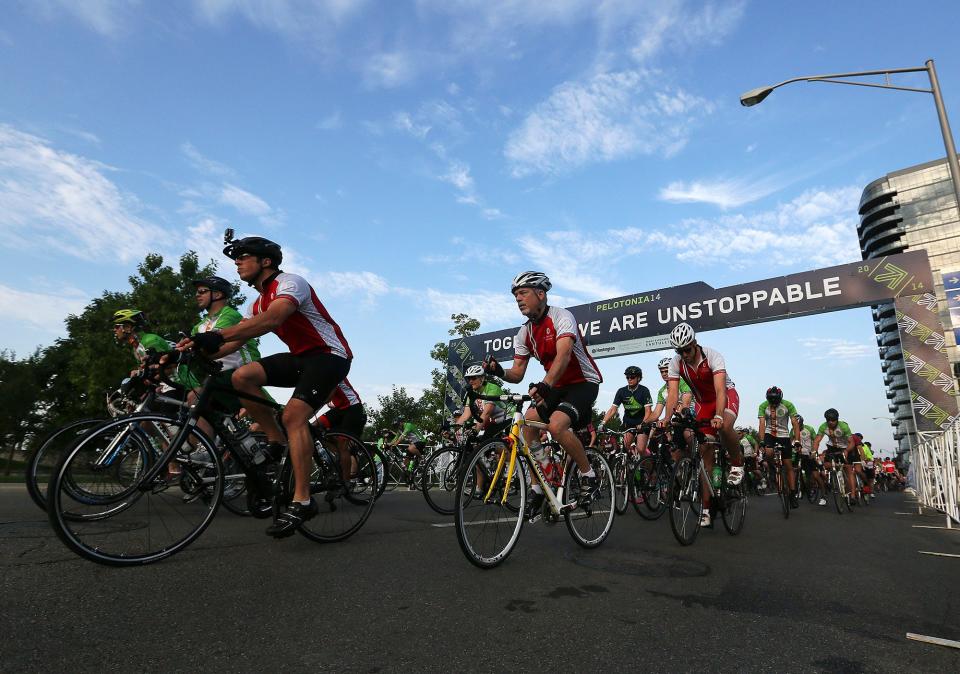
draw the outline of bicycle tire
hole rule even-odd
[[[50,475],[62,456],[82,434],[107,420],[102,418],[86,418],[71,422],[54,430],[45,436],[31,456],[24,475],[25,483],[29,496],[38,507],[45,512],[47,511],[46,494]],[[49,473],[44,466],[50,466]]]
[[[224,471],[224,483],[223,487],[224,493],[222,504],[230,513],[240,516],[251,516],[250,506],[247,497],[247,480],[242,468],[232,454],[225,457],[221,454]]]
[[[843,514],[842,503],[843,495],[842,478],[836,468],[831,468],[830,475],[831,489],[834,503],[837,513],[841,515]]]
[[[138,427],[143,422],[177,425],[174,418],[148,413],[109,421],[85,434],[60,461],[52,477],[48,491],[48,516],[54,531],[67,548],[85,559],[108,566],[134,566],[156,562],[179,552],[199,537],[215,516],[223,496],[223,470],[219,454],[206,436],[194,427],[190,428],[181,449],[173,455],[181,470],[179,477],[158,475],[149,485],[142,482],[143,470],[137,477],[134,490],[112,502],[104,497],[100,503],[87,506],[94,509],[119,504],[123,505],[122,510],[107,517],[73,519],[65,516],[69,511],[64,508],[84,508],[65,493],[65,476],[110,477],[110,472],[98,469],[92,460],[101,455],[110,440],[125,432],[124,426]],[[209,490],[209,500],[200,497]]]
[[[522,471],[516,470],[507,484],[507,461],[494,484],[493,479],[496,463],[490,465],[491,455],[499,458],[499,451],[509,452],[502,442],[493,442],[478,449],[465,461],[458,477],[456,493],[457,497],[454,519],[458,543],[464,555],[471,564],[483,569],[491,569],[504,562],[514,549],[523,527],[527,488],[526,480],[521,477]],[[477,484],[477,474],[486,479],[487,484]],[[524,461],[523,457],[517,456],[517,462]]]
[[[721,511],[721,515],[725,529],[731,535],[738,535],[743,529],[748,501],[747,491],[742,483],[738,485],[723,484],[722,488],[723,492],[723,507]]]
[[[566,526],[571,536],[578,545],[585,548],[594,548],[602,544],[611,531],[616,509],[616,488],[612,469],[603,455],[593,450],[586,449],[587,458],[596,475],[597,489],[595,498],[588,503],[578,504],[575,508],[565,509],[563,513]],[[566,471],[564,497],[568,501],[575,499],[580,500],[579,471],[571,468]]]
[[[646,486],[649,482],[648,469],[642,461],[629,471],[628,482],[629,497],[635,511],[638,515],[647,520],[651,520],[656,518],[654,512],[644,504],[647,490]]]
[[[423,495],[429,507],[439,514],[448,516],[453,515],[456,508],[456,486],[458,466],[461,460],[462,449],[454,446],[445,446],[434,451],[423,461]]]
[[[345,540],[357,532],[369,518],[376,500],[377,486],[377,469],[372,454],[365,444],[350,434],[333,431],[325,434],[322,441],[332,457],[339,443],[351,457],[351,477],[345,481],[339,471],[340,465],[321,460],[319,447],[314,450],[314,470],[311,475],[310,484],[311,495],[324,494],[317,515],[302,524],[298,531],[303,536],[315,542],[327,543]],[[294,493],[291,482],[288,494]]]
[[[669,508],[671,529],[677,541],[684,546],[691,545],[695,540],[700,528],[702,509],[701,492],[699,470],[694,471],[693,463],[690,458],[684,457],[677,461],[672,482]],[[699,451],[695,446],[694,451]]]
[[[626,513],[629,505],[628,464],[625,456],[619,454],[614,462],[613,471],[615,495],[614,504],[616,515],[622,515]]]
[[[777,478],[777,487],[784,518],[788,519],[790,515],[790,504],[789,483],[787,477],[786,466],[781,464],[778,471]]]

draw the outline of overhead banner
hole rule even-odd
[[[658,289],[570,307],[589,351],[595,359],[669,348],[668,333],[678,322],[687,322],[698,332],[873,305],[906,296],[922,296],[933,291],[933,279],[926,252],[921,250],[716,289],[703,282]],[[449,346],[447,404],[451,411],[460,408],[466,384],[462,376],[464,365],[491,355],[507,363],[514,356],[513,341],[520,326],[450,341]],[[941,408],[956,416],[956,402],[944,400]]]

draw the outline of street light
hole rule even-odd
[[[944,106],[933,60],[929,59],[923,67],[867,71],[809,76],[792,78],[771,86],[755,88],[743,94],[740,98],[741,105],[751,107],[763,101],[773,90],[790,83],[802,81],[813,82],[822,82],[933,94],[938,116],[958,209],[960,212],[960,169],[952,135]],[[930,82],[930,89],[895,86],[889,84],[889,74],[926,72]],[[862,77],[876,75],[886,75],[888,84],[882,84],[848,81],[844,78]]]
[[[891,425],[898,426],[900,422],[893,417],[887,416],[882,416],[878,417],[872,417],[871,420],[886,420],[890,421]]]

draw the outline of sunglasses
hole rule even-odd
[[[209,289],[204,289],[200,288],[202,289],[197,289],[195,293],[197,295],[203,295],[211,292],[211,290]]]
[[[638,377],[638,375],[626,375],[626,379],[630,380],[631,379],[637,379]]]
[[[691,352],[695,349],[695,345],[689,345],[687,346],[682,348],[678,348],[674,351],[678,354],[685,354],[689,352]]]

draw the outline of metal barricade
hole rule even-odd
[[[960,416],[943,433],[920,433],[920,441],[913,451],[913,466],[918,500],[922,506],[929,507],[945,514],[947,529],[960,524]]]

